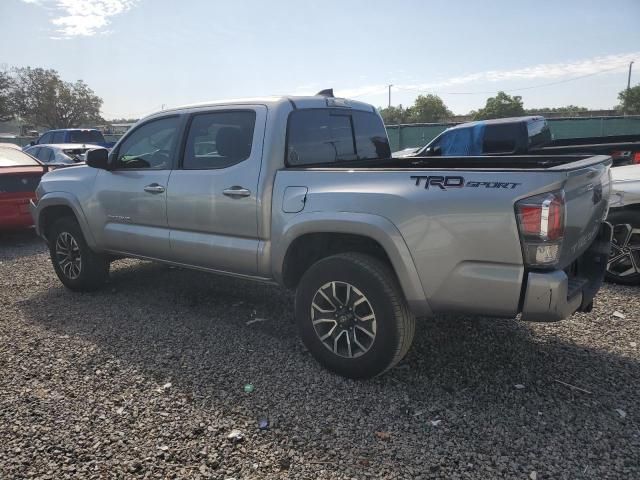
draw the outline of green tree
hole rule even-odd
[[[0,71],[0,122],[10,121],[15,115],[15,110],[12,101],[13,80],[7,72]]]
[[[385,108],[378,108],[379,112],[382,117],[385,124],[397,124],[408,123],[410,120],[410,108],[405,109],[402,105],[397,106],[399,107],[392,106]]]
[[[631,88],[619,92],[618,97],[620,104],[617,108],[621,111],[626,114],[640,114],[640,84],[639,84]]]
[[[495,97],[487,98],[485,107],[476,112],[472,112],[475,120],[503,118],[525,115],[525,112],[521,96],[511,96],[500,90]]]
[[[74,83],[63,81],[55,70],[27,67],[14,69],[14,85],[12,89],[13,101],[17,115],[35,125],[40,125],[50,128],[67,128],[76,127],[86,123],[102,121],[100,111],[103,101],[89,88],[87,84],[80,80]]]
[[[527,114],[536,114],[553,113],[557,113],[568,116],[573,116],[581,113],[585,113],[589,111],[589,108],[572,105],[561,107],[557,107],[549,108],[545,107],[529,109],[525,110]]]
[[[416,123],[441,122],[450,118],[453,114],[447,107],[439,96],[431,94],[419,95],[410,109],[409,116],[410,121]]]

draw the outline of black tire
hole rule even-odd
[[[612,244],[612,250],[607,268],[606,275],[607,280],[615,283],[627,285],[640,285],[640,210],[626,209],[612,210],[606,220],[613,225],[614,234]],[[634,267],[637,273],[628,273],[622,276],[622,273]],[[628,236],[629,229],[628,224],[631,229],[631,236]],[[618,260],[611,262],[616,256]]]
[[[386,264],[368,255],[357,253],[344,253],[325,258],[312,265],[303,275],[296,292],[295,309],[297,325],[303,342],[316,360],[328,369],[340,375],[351,378],[370,378],[381,374],[396,365],[407,353],[412,343],[415,331],[415,317],[410,311],[393,272]],[[326,345],[320,338],[324,332],[318,333],[312,319],[312,304],[321,287],[331,284],[336,281],[339,288],[343,288],[341,309],[348,309],[347,288],[352,294],[352,318],[345,320],[337,312],[317,314],[331,317],[326,326],[329,330],[333,324],[341,336],[344,329],[349,340],[348,351],[344,351],[346,338],[342,337],[335,353],[333,348]],[[359,318],[370,317],[369,308],[374,316],[375,328],[359,322],[355,314],[358,308],[366,308],[365,313],[360,310]],[[354,339],[358,330],[364,350],[355,346]],[[375,333],[374,339],[364,334],[360,325]],[[353,306],[363,295],[366,301],[357,306]],[[338,354],[343,346],[343,355]],[[335,334],[328,341],[335,340]],[[326,304],[327,309],[331,308],[330,304]]]
[[[58,278],[68,288],[75,291],[93,291],[104,285],[108,278],[109,268],[109,262],[107,257],[93,252],[86,243],[80,227],[75,219],[71,217],[62,217],[54,222],[47,234],[51,260]],[[59,247],[63,243],[73,245],[73,258],[80,258],[79,266],[72,272],[69,266],[68,258],[56,253],[61,251]]]

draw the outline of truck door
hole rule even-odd
[[[111,170],[99,170],[94,187],[95,205],[86,205],[93,212],[89,215],[93,231],[99,233],[98,243],[108,250],[160,259],[169,259],[169,232],[167,224],[166,191],[170,173],[176,159],[180,133],[181,117],[174,115],[151,120],[135,128],[122,142],[114,153],[114,163]]]
[[[193,114],[188,122],[184,151],[178,167],[170,176],[167,193],[167,216],[169,225],[172,260],[180,263],[238,274],[253,275],[257,274],[258,227],[257,218],[258,200],[258,183],[267,110],[265,106],[236,106],[214,108]]]

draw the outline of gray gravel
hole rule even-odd
[[[609,285],[602,289],[594,312],[555,324],[527,324],[515,321],[453,317],[420,322],[413,349],[399,367],[373,381],[359,382],[342,379],[322,370],[298,342],[292,320],[292,298],[280,289],[132,260],[118,261],[113,266],[110,285],[93,294],[70,293],[57,281],[42,243],[31,234],[0,235],[0,478],[233,478],[237,479],[430,478],[640,478],[640,289]],[[260,431],[256,425],[258,417],[269,417],[270,430]],[[243,433],[240,442],[226,438],[235,429]],[[255,387],[251,394],[243,390],[248,382]],[[613,317],[614,310],[626,315],[624,319]],[[267,320],[247,325],[255,317]]]

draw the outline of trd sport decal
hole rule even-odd
[[[509,182],[500,182],[466,181],[462,176],[410,176],[411,179],[415,180],[415,185],[418,186],[424,185],[425,190],[431,187],[437,187],[443,190],[466,187],[475,188],[479,188],[481,187],[494,189],[498,188],[503,189],[515,189],[521,183]]]

